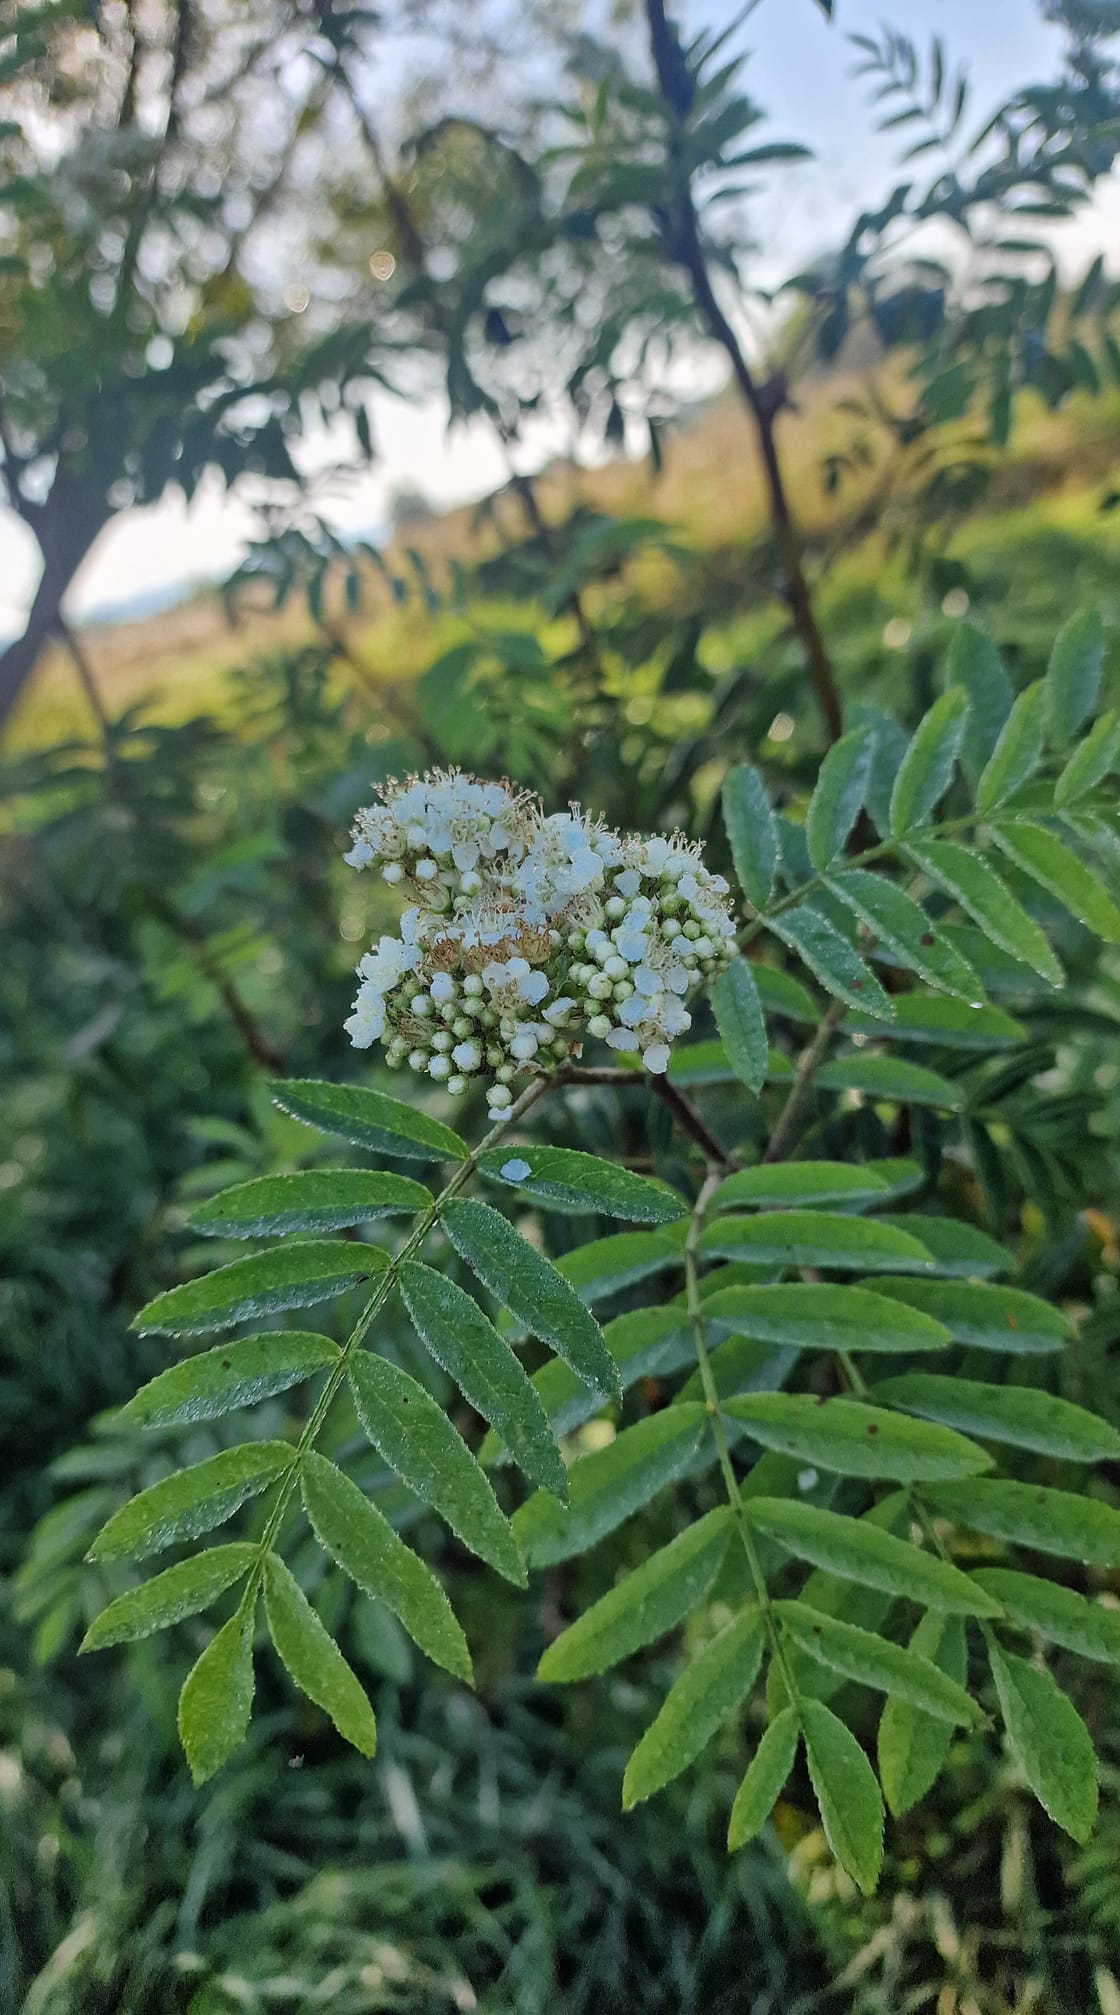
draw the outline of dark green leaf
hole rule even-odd
[[[906,849],[912,862],[971,916],[993,944],[1040,975],[1051,987],[1063,985],[1063,971],[1040,928],[1016,900],[1002,880],[982,857],[953,841],[931,841]]]
[[[414,1642],[436,1663],[470,1684],[472,1677],[471,1657],[462,1631],[439,1582],[350,1479],[322,1456],[309,1451],[302,1465],[303,1502],[310,1522],[324,1550],[365,1593],[383,1601],[393,1610]]]
[[[875,1101],[924,1106],[951,1111],[960,1109],[965,1100],[960,1089],[938,1073],[900,1058],[858,1053],[834,1059],[820,1066],[814,1080],[822,1090],[854,1090]]]
[[[249,1571],[257,1557],[257,1549],[251,1544],[233,1543],[212,1548],[177,1564],[112,1600],[91,1624],[79,1648],[83,1652],[101,1649],[118,1643],[137,1641],[207,1608],[218,1596]]]
[[[1101,1663],[1120,1664],[1120,1611],[1041,1577],[1006,1569],[984,1569],[977,1572],[976,1579],[1001,1603],[1006,1617],[1019,1626],[1036,1632],[1078,1655]]]
[[[302,1241],[236,1260],[193,1281],[171,1289],[147,1304],[133,1320],[132,1327],[142,1333],[194,1334],[229,1327],[241,1321],[331,1299],[386,1269],[389,1261],[380,1249],[360,1242]]]
[[[914,1373],[887,1380],[877,1387],[875,1396],[890,1404],[972,1434],[1029,1449],[1061,1459],[1085,1462],[1120,1458],[1120,1433],[1093,1413],[1050,1394],[1020,1386],[987,1384],[959,1378]]]
[[[876,1290],[943,1323],[956,1341],[978,1348],[1022,1355],[1046,1354],[1061,1350],[1074,1333],[1067,1318],[1051,1305],[1020,1290],[982,1283],[890,1277],[877,1280]]]
[[[272,1085],[273,1096],[282,1109],[305,1123],[376,1152],[423,1161],[464,1159],[468,1151],[464,1142],[446,1126],[415,1107],[365,1087],[310,1080],[287,1080]]]
[[[326,1713],[344,1739],[366,1757],[374,1756],[376,1735],[373,1711],[362,1687],[284,1562],[271,1553],[265,1562],[264,1587],[265,1616],[275,1649],[296,1686]]]
[[[914,993],[894,996],[895,1020],[891,1037],[900,1042],[929,1044],[945,1048],[980,1051],[1006,1049],[1026,1040],[1026,1032],[1022,1024],[1003,1010],[990,1005],[973,1006],[949,996]],[[871,1016],[848,1014],[843,1023],[844,1032],[876,1036],[883,1032]]]
[[[659,1377],[695,1361],[695,1345],[684,1309],[671,1306],[635,1310],[616,1318],[604,1327],[604,1340],[618,1368],[624,1392],[645,1377]],[[533,1375],[532,1384],[556,1434],[566,1434],[593,1417],[602,1407],[602,1401],[583,1384],[562,1360],[551,1359]],[[500,1459],[501,1443],[493,1433],[484,1440],[480,1460],[491,1461]]]
[[[581,1245],[556,1261],[556,1269],[575,1290],[581,1301],[590,1306],[649,1277],[681,1265],[683,1241],[680,1235],[688,1226],[678,1224],[672,1231],[636,1232],[619,1233]]]
[[[485,1204],[457,1198],[445,1206],[442,1219],[453,1245],[491,1294],[501,1301],[528,1330],[553,1348],[589,1386],[608,1399],[619,1395],[618,1371],[604,1344],[598,1324],[554,1266],[523,1239],[505,1218]]]
[[[711,1198],[711,1209],[718,1211],[748,1204],[762,1208],[787,1205],[871,1204],[892,1194],[892,1186],[877,1173],[873,1164],[853,1164],[829,1161],[809,1161],[759,1165],[736,1172],[721,1183]]]
[[[774,1607],[784,1630],[801,1649],[850,1680],[888,1694],[954,1726],[974,1726],[982,1717],[963,1686],[922,1653],[896,1644],[876,1633],[827,1615],[798,1601],[779,1601]]]
[[[768,1055],[766,1033],[762,1010],[750,965],[745,959],[736,958],[720,974],[711,990],[711,1003],[723,1048],[736,1077],[753,1092],[757,1092],[765,1079]]]
[[[576,1150],[538,1145],[519,1145],[483,1150],[478,1157],[478,1166],[485,1176],[557,1210],[603,1214],[638,1222],[663,1225],[686,1214],[686,1204],[665,1185],[640,1177],[622,1166]]]
[[[768,1817],[788,1778],[796,1756],[800,1733],[797,1717],[791,1706],[780,1712],[767,1728],[740,1785],[731,1811],[727,1840],[728,1851],[735,1851],[755,1837]]]
[[[539,1662],[538,1677],[544,1681],[568,1683],[602,1672],[670,1630],[707,1597],[722,1564],[731,1537],[732,1513],[726,1506],[706,1514],[613,1587],[550,1645]]]
[[[1046,682],[1049,705],[1050,738],[1057,749],[1064,748],[1094,709],[1099,689],[1103,658],[1104,639],[1100,614],[1096,610],[1077,613],[1065,623],[1056,636],[1049,663]]]
[[[978,781],[976,795],[977,808],[983,813],[988,813],[1014,795],[1036,772],[1044,751],[1047,709],[1047,687],[1040,679],[1020,693],[1002,730],[992,755]]]
[[[948,1756],[952,1735],[951,1725],[899,1695],[892,1695],[885,1703],[878,1730],[878,1768],[887,1805],[893,1815],[902,1816],[922,1799],[935,1781]],[[930,1611],[921,1618],[910,1640],[909,1651],[946,1674],[950,1682],[962,1687],[967,1675],[967,1649],[964,1626],[960,1618]]]
[[[955,625],[947,666],[947,683],[963,687],[969,698],[969,727],[960,752],[961,765],[973,783],[990,757],[1012,706],[1012,688],[996,647],[990,638],[969,624]]]
[[[984,1615],[998,1614],[998,1603],[956,1567],[873,1525],[807,1503],[756,1496],[749,1504],[751,1522],[789,1551],[836,1575],[950,1613]],[[972,1484],[941,1487],[946,1489],[977,1488]]]
[[[901,1353],[944,1348],[951,1340],[949,1330],[925,1311],[903,1307],[900,1298],[883,1296],[860,1287],[791,1283],[786,1284],[733,1286],[713,1293],[704,1306],[707,1318],[755,1340],[809,1350]]]
[[[870,969],[848,941],[823,914],[809,903],[803,902],[799,906],[768,920],[768,928],[795,952],[828,991],[851,1007],[888,1022],[893,1020],[893,1006],[890,998]]]
[[[882,1797],[872,1768],[855,1737],[831,1710],[819,1701],[804,1700],[799,1709],[808,1765],[828,1844],[837,1860],[863,1893],[872,1893],[877,1883],[882,1860],[884,1819]]]
[[[339,1348],[330,1338],[304,1331],[283,1331],[233,1340],[178,1363],[146,1384],[122,1410],[121,1419],[148,1428],[189,1424],[219,1417],[232,1410],[286,1390],[339,1361]]]
[[[990,1642],[989,1653],[997,1693],[1011,1748],[1032,1790],[1051,1818],[1080,1843],[1087,1841],[1096,1819],[1098,1798],[1096,1758],[1088,1731],[1073,1705],[1048,1674]]]
[[[209,1234],[240,1238],[297,1231],[321,1232],[339,1229],[394,1213],[415,1213],[428,1207],[433,1200],[424,1186],[406,1177],[369,1171],[332,1169],[260,1178],[228,1190],[192,1210],[188,1220],[193,1229]]]
[[[434,1507],[466,1546],[516,1585],[525,1586],[525,1571],[513,1533],[484,1474],[442,1409],[414,1378],[386,1359],[361,1350],[349,1360],[348,1376],[358,1415],[369,1438],[387,1464],[416,1495]]]
[[[225,1521],[249,1498],[256,1495],[292,1466],[295,1451],[287,1442],[261,1441],[232,1447],[161,1480],[132,1498],[109,1519],[92,1544],[88,1558],[103,1559],[121,1555],[142,1558],[181,1540],[191,1539]]]
[[[253,1611],[239,1611],[213,1637],[186,1678],[179,1699],[178,1728],[195,1787],[202,1785],[221,1768],[245,1737],[250,1720],[254,1688],[252,1659]]]
[[[918,1425],[886,1410],[843,1398],[819,1399],[816,1395],[761,1392],[728,1399],[723,1409],[732,1418],[743,1423],[754,1441],[841,1474],[908,1482],[975,1475],[992,1464],[984,1451],[957,1433],[925,1423],[926,1433],[912,1433]]]
[[[822,763],[806,816],[806,836],[810,860],[819,873],[827,870],[840,854],[863,805],[869,779],[875,738],[869,723],[846,734],[829,749]]]
[[[921,1241],[933,1258],[931,1272],[968,1279],[1010,1271],[1014,1263],[1010,1253],[977,1227],[961,1221],[916,1212],[900,1214],[883,1214],[877,1221],[905,1231]]]
[[[536,1569],[585,1553],[687,1470],[709,1433],[709,1416],[703,1404],[678,1404],[651,1415],[622,1430],[609,1444],[582,1457],[568,1470],[569,1496],[567,1508],[548,1493],[538,1492],[514,1513],[513,1528],[528,1565]]]
[[[722,796],[723,816],[739,881],[751,904],[759,911],[765,907],[772,889],[778,853],[777,829],[764,784],[757,771],[744,763],[731,770],[724,780]]]
[[[937,924],[899,887],[884,877],[856,867],[831,875],[826,884],[874,934],[884,954],[906,969],[912,970],[932,985],[973,1007],[982,1004],[983,989],[976,974],[951,941],[943,937]]]
[[[721,1218],[706,1227],[699,1238],[700,1249],[709,1255],[781,1266],[813,1266],[850,1271],[888,1270],[899,1265],[928,1266],[929,1255],[917,1239],[877,1220],[868,1220],[841,1213],[785,1209],[747,1218]]]
[[[727,1625],[679,1675],[655,1719],[631,1755],[624,1775],[622,1800],[626,1811],[665,1787],[700,1754],[720,1726],[751,1692],[760,1666],[765,1635],[761,1613],[753,1604]]]
[[[946,1517],[1001,1540],[1101,1567],[1120,1566],[1120,1510],[1083,1495],[1029,1483],[986,1478],[931,1486],[928,1495]]]
[[[913,736],[898,771],[891,796],[890,825],[892,837],[904,837],[927,824],[934,809],[949,787],[969,717],[968,696],[960,686],[950,687],[924,716]]]
[[[1094,725],[1088,736],[1076,746],[1055,784],[1054,803],[1059,808],[1074,805],[1120,765],[1120,720],[1114,710],[1109,710]]]

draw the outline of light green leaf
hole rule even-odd
[[[1023,1482],[987,1478],[929,1486],[928,1496],[943,1514],[957,1522],[1004,1541],[1104,1568],[1120,1566],[1120,1510],[1083,1495]]]
[[[847,1271],[889,1270],[900,1265],[929,1266],[929,1254],[917,1239],[877,1220],[868,1220],[841,1213],[788,1209],[746,1218],[723,1217],[705,1228],[698,1242],[701,1250],[711,1256],[782,1266],[814,1266]]]
[[[1085,1462],[1120,1459],[1120,1433],[1088,1410],[1042,1391],[1018,1386],[981,1383],[960,1378],[913,1373],[886,1380],[876,1388],[875,1396],[887,1403],[971,1434],[1029,1449],[1061,1459]]]
[[[1002,730],[992,755],[978,781],[976,799],[978,810],[986,814],[1015,794],[1035,773],[1044,752],[1047,709],[1047,687],[1040,679],[1020,693]]]
[[[876,1889],[882,1859],[884,1818],[882,1798],[873,1770],[858,1742],[840,1719],[820,1701],[803,1700],[800,1711],[808,1767],[829,1846],[843,1868],[865,1895]]]
[[[687,1470],[708,1437],[709,1417],[703,1404],[678,1404],[654,1413],[618,1433],[609,1444],[578,1459],[568,1471],[569,1499],[567,1508],[546,1492],[538,1492],[515,1512],[512,1526],[529,1567],[536,1569],[585,1553]]]
[[[269,1632],[278,1655],[296,1686],[326,1713],[342,1737],[367,1758],[374,1755],[376,1744],[375,1719],[366,1693],[284,1562],[271,1553],[265,1562],[264,1603]]]
[[[426,1161],[466,1159],[468,1149],[458,1135],[423,1111],[366,1087],[311,1080],[286,1080],[272,1085],[274,1101],[285,1111],[306,1124],[341,1137],[370,1150],[400,1158]]]
[[[795,1204],[814,1206],[833,1204],[864,1205],[892,1195],[892,1187],[876,1170],[874,1164],[849,1164],[830,1160],[765,1164],[738,1171],[721,1183],[711,1198],[711,1209],[719,1211],[745,1205],[763,1208]]]
[[[981,1569],[975,1577],[1001,1604],[1007,1619],[1022,1628],[1034,1631],[1078,1655],[1101,1663],[1120,1664],[1120,1611],[1041,1577],[1006,1569]]]
[[[764,784],[757,771],[744,763],[732,769],[725,778],[722,793],[723,820],[730,842],[736,872],[744,892],[755,909],[763,910],[771,894],[778,855],[777,829]]]
[[[1075,1708],[1049,1674],[990,1642],[989,1653],[997,1693],[1011,1749],[1033,1792],[1052,1819],[1082,1845],[1088,1838],[1096,1820],[1098,1801],[1097,1765],[1091,1738]]]
[[[252,1657],[253,1612],[240,1610],[214,1636],[188,1674],[180,1694],[178,1710],[179,1733],[195,1786],[203,1784],[221,1768],[245,1737],[250,1720],[254,1688]]]
[[[1011,708],[1013,697],[1011,685],[994,641],[968,623],[955,626],[949,652],[946,674],[948,684],[962,686],[968,695],[970,709],[967,735],[962,743],[960,761],[965,773],[973,782],[991,755]]]
[[[720,974],[711,990],[711,1004],[724,1051],[737,1078],[753,1092],[758,1092],[765,1078],[768,1056],[767,1038],[762,1011],[750,964],[744,958],[736,958]]]
[[[962,1685],[921,1652],[904,1648],[877,1634],[796,1601],[779,1601],[774,1607],[785,1633],[808,1655],[858,1684],[889,1694],[950,1725],[970,1727],[981,1721],[981,1714]]]
[[[949,788],[969,717],[968,696],[960,686],[950,687],[934,704],[916,729],[899,768],[893,788],[890,807],[890,829],[892,837],[903,837],[928,823],[931,814]]]
[[[348,1377],[356,1408],[365,1432],[386,1463],[417,1496],[434,1507],[466,1546],[518,1587],[526,1585],[526,1572],[510,1527],[483,1472],[442,1409],[414,1378],[386,1359],[361,1350],[349,1360]]]
[[[756,1496],[749,1505],[751,1523],[792,1553],[833,1574],[933,1608],[959,1614],[989,1615],[999,1613],[994,1599],[955,1566],[875,1526],[808,1503]],[[947,1486],[943,1489],[977,1488],[971,1485]]]
[[[606,1349],[598,1324],[554,1266],[523,1239],[502,1215],[485,1204],[457,1198],[445,1206],[441,1219],[454,1246],[486,1288],[531,1332],[563,1358],[586,1384],[606,1398],[619,1396],[618,1370]]]
[[[924,1311],[902,1307],[901,1300],[859,1287],[790,1283],[786,1284],[733,1286],[713,1294],[706,1303],[706,1317],[757,1341],[786,1345],[800,1350],[896,1352],[942,1349],[951,1341],[949,1329]]]
[[[551,1644],[540,1661],[537,1677],[546,1682],[569,1683],[606,1670],[670,1630],[707,1597],[722,1564],[732,1533],[732,1512],[726,1506],[707,1513],[613,1587]]]
[[[212,1548],[176,1564],[111,1601],[90,1626],[79,1648],[83,1652],[102,1649],[115,1644],[140,1640],[208,1607],[217,1597],[249,1571],[258,1554],[252,1544],[233,1543]]]
[[[874,734],[868,723],[842,736],[828,751],[822,763],[806,816],[806,837],[810,860],[818,873],[827,870],[841,853],[863,805],[869,779],[874,746]]]
[[[628,1810],[656,1793],[675,1778],[700,1754],[717,1730],[751,1692],[760,1666],[765,1635],[761,1612],[752,1604],[713,1638],[676,1680],[656,1717],[630,1756],[623,1781],[622,1808]]]
[[[1075,1333],[1063,1313],[1039,1298],[1020,1290],[983,1283],[917,1280],[911,1277],[877,1278],[876,1290],[943,1323],[956,1341],[981,1349],[1019,1355],[1049,1354],[1061,1350]]]
[[[929,984],[972,1006],[983,1003],[983,988],[976,973],[953,943],[942,935],[938,924],[901,888],[884,877],[859,868],[850,868],[830,876],[825,885],[872,931],[884,955],[903,968],[914,971]]]
[[[339,1361],[338,1345],[324,1335],[294,1330],[251,1336],[220,1345],[176,1364],[141,1388],[120,1412],[122,1420],[147,1428],[189,1424],[220,1417],[232,1410],[284,1391]]]
[[[294,1451],[288,1443],[277,1441],[259,1441],[230,1448],[171,1475],[133,1497],[108,1520],[89,1549],[89,1559],[105,1559],[123,1555],[142,1558],[181,1540],[194,1538],[228,1519],[245,1501],[263,1490],[294,1463]]]
[[[389,1261],[380,1249],[360,1242],[302,1241],[246,1257],[161,1294],[143,1308],[130,1325],[141,1333],[196,1334],[232,1326],[238,1322],[287,1309],[309,1306],[337,1296],[386,1269]]]
[[[894,1227],[916,1237],[933,1257],[931,1272],[966,1279],[1010,1271],[1014,1264],[1011,1254],[977,1227],[958,1220],[923,1213],[884,1213],[876,1222]]]
[[[727,1840],[728,1851],[735,1851],[755,1837],[767,1819],[788,1778],[796,1756],[800,1735],[796,1714],[790,1706],[779,1713],[766,1730],[739,1787],[731,1812]]]
[[[929,1044],[942,1048],[981,1051],[1006,1049],[1026,1040],[1024,1025],[1003,1010],[990,1005],[975,1007],[949,996],[914,993],[894,996],[895,1020],[892,1036],[898,1042]],[[844,1019],[843,1032],[876,1036],[883,1032],[870,1016],[851,1014]]]
[[[1006,884],[982,856],[953,841],[929,841],[906,848],[910,860],[941,890],[950,896],[978,925],[995,946],[1034,971],[1052,987],[1063,986],[1063,971],[1040,927],[1012,895]]]
[[[567,1491],[565,1468],[545,1411],[522,1364],[468,1294],[460,1286],[417,1261],[403,1262],[399,1276],[402,1295],[417,1334],[438,1363],[453,1378],[472,1406],[489,1422],[526,1476],[564,1498]]]
[[[683,1265],[683,1240],[680,1234],[688,1226],[679,1224],[670,1230],[617,1233],[582,1245],[555,1261],[556,1270],[574,1289],[581,1301],[590,1306],[647,1278]]]
[[[993,826],[994,837],[1004,853],[1025,873],[1049,891],[1081,922],[1107,943],[1120,943],[1120,909],[1107,893],[1099,877],[1063,842],[1043,826],[1024,820],[1010,820]]]
[[[392,1609],[414,1642],[435,1662],[469,1684],[472,1680],[471,1660],[466,1641],[444,1591],[428,1567],[410,1549],[356,1485],[324,1457],[311,1450],[302,1464],[303,1505],[320,1544],[357,1586]]]
[[[1088,794],[1120,765],[1120,719],[1111,708],[1094,725],[1088,736],[1075,747],[1055,785],[1054,802],[1058,809],[1076,805],[1077,801]]]
[[[804,902],[767,922],[767,927],[795,952],[826,989],[849,1006],[887,1022],[893,1021],[893,1003],[870,968],[830,921],[809,902]]]
[[[187,1220],[193,1229],[207,1234],[240,1238],[297,1231],[318,1232],[336,1230],[394,1213],[415,1213],[430,1206],[432,1196],[421,1184],[406,1177],[369,1171],[328,1169],[264,1177],[233,1187],[192,1210]]]
[[[531,1144],[484,1149],[478,1156],[478,1166],[484,1176],[556,1210],[596,1213],[652,1224],[665,1224],[686,1215],[686,1205],[667,1185],[636,1175],[624,1167],[576,1150]]]
[[[753,1440],[837,1473],[910,1482],[975,1475],[992,1464],[990,1456],[953,1430],[922,1422],[925,1432],[914,1433],[919,1424],[877,1407],[842,1398],[818,1399],[816,1395],[759,1392],[726,1400],[723,1411],[744,1425]]]
[[[1063,748],[1093,711],[1097,701],[1103,661],[1104,638],[1100,615],[1095,609],[1074,614],[1060,629],[1053,645],[1045,684],[1049,703],[1049,725],[1051,741],[1056,748]]]
[[[965,1101],[961,1089],[943,1076],[924,1067],[894,1056],[880,1056],[858,1053],[831,1060],[819,1067],[814,1081],[822,1090],[857,1091],[873,1101],[883,1101],[900,1104],[926,1106],[952,1111],[961,1109]]]
[[[891,1695],[885,1703],[878,1730],[878,1755],[879,1773],[888,1808],[895,1817],[902,1816],[924,1797],[938,1776],[948,1756],[952,1735],[950,1724],[900,1695]],[[967,1675],[967,1649],[964,1626],[960,1618],[930,1611],[922,1617],[910,1639],[909,1652],[932,1664],[962,1689]]]

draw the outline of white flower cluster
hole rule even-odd
[[[379,867],[384,880],[412,898],[397,938],[385,936],[359,963],[360,990],[346,1028],[357,1048],[382,1040],[388,1064],[426,1074],[461,1096],[475,1079],[485,1080],[490,1116],[496,1120],[512,1103],[511,1083],[523,1072],[548,1070],[579,1054],[585,1034],[622,1051],[638,1052],[652,1073],[667,1069],[670,1042],[691,1026],[685,995],[718,972],[734,951],[735,924],[726,880],[706,870],[699,849],[680,837],[623,837],[578,810],[547,817],[535,797],[452,770],[382,787],[382,802],[357,814],[348,864]]]

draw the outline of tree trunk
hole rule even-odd
[[[110,515],[101,497],[93,494],[83,485],[56,480],[48,501],[33,526],[43,557],[43,572],[34,597],[23,634],[0,654],[0,729],[1,733],[46,643],[59,627],[63,599],[81,564]]]

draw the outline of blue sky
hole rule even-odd
[[[1042,20],[1033,0],[836,0],[837,24],[830,29],[814,0],[763,0],[737,40],[753,52],[747,80],[751,93],[771,111],[773,136],[811,140],[814,162],[785,172],[752,211],[758,237],[777,252],[772,276],[792,270],[835,236],[853,212],[889,187],[899,139],[869,135],[863,84],[849,75],[854,58],[846,33],[874,33],[885,19],[924,47],[936,31],[969,69],[977,113],[1051,68],[1060,39]],[[250,522],[246,507],[213,487],[200,492],[189,512],[177,497],[119,519],[101,537],[72,591],[68,613],[77,617],[155,586],[231,570]],[[382,460],[339,498],[334,515],[344,527],[367,527],[382,518],[387,495],[402,482],[415,483],[437,502],[453,503],[482,494],[504,478],[503,464],[485,425],[445,435],[443,414],[436,402],[418,409],[384,399],[374,409]],[[15,628],[38,572],[34,546],[23,528],[0,510],[0,633]],[[1067,250],[1074,263],[1098,243],[1117,242],[1120,205],[1112,189],[1096,217],[1083,220]],[[690,0],[683,11],[690,26],[725,25],[738,9],[732,0]],[[537,458],[568,445],[563,434],[545,429],[531,448]]]

